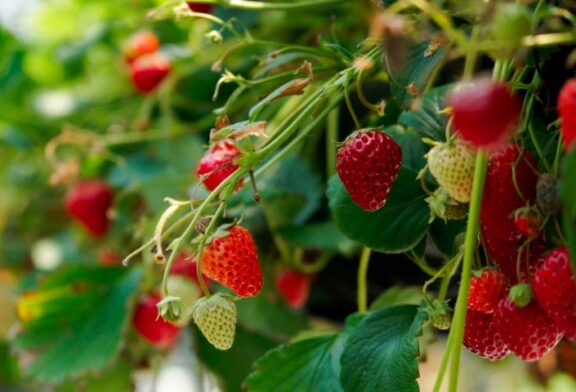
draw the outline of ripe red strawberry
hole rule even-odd
[[[137,58],[130,66],[130,72],[132,81],[134,86],[140,93],[145,95],[153,92],[169,73],[171,69],[171,63],[166,58],[153,54]]]
[[[533,276],[533,285],[534,295],[538,303],[554,321],[566,337],[572,340],[576,339],[576,285],[568,252],[566,248],[557,248],[547,255],[543,262],[536,271]]]
[[[75,184],[68,192],[65,199],[65,205],[68,212],[71,216],[85,227],[92,236],[99,237],[103,235],[108,231],[109,225],[109,220],[107,215],[107,211],[110,207],[112,203],[112,190],[104,180],[86,180]]]
[[[213,5],[211,4],[201,3],[191,2],[187,2],[187,4],[190,10],[194,12],[205,13],[209,13],[212,11]]]
[[[458,140],[445,143],[440,143],[431,148],[427,155],[429,171],[435,178],[440,186],[454,199],[459,202],[464,203],[469,202],[471,194],[475,163],[475,154],[468,144]]]
[[[526,361],[535,361],[539,359],[556,346],[562,337],[560,330],[555,326],[553,322],[534,300],[526,306],[521,308],[516,305],[506,296],[500,303],[494,315],[494,322],[496,330],[500,335],[503,341],[510,350],[517,356]]]
[[[305,274],[295,271],[291,271],[283,271],[276,279],[276,287],[282,295],[284,299],[292,308],[297,309],[301,308],[305,303],[308,298],[311,280],[311,275]]]
[[[558,98],[558,111],[562,122],[561,129],[561,133],[563,138],[566,151],[570,150],[576,138],[576,78],[569,80],[565,83],[560,92]]]
[[[480,214],[481,232],[491,261],[495,263],[512,283],[518,282],[517,269],[519,250],[526,238],[517,228],[513,219],[513,212],[527,204],[534,204],[535,198],[537,177],[535,160],[529,152],[524,152],[521,156],[517,145],[508,144],[500,147],[490,154]],[[535,263],[542,249],[542,241],[535,240],[531,243],[528,251],[521,254],[522,262],[520,266],[521,274],[525,274],[531,265]]]
[[[150,294],[141,298],[136,308],[132,321],[132,323],[136,331],[151,344],[157,347],[164,348],[168,347],[175,341],[180,330],[180,328],[166,321],[158,315],[157,303],[161,301],[159,294]]]
[[[114,250],[110,248],[101,248],[98,253],[98,260],[99,264],[106,266],[119,266],[122,261],[122,257]]]
[[[365,211],[375,211],[383,207],[388,197],[391,188],[398,175],[402,159],[402,152],[399,145],[389,136],[383,132],[376,130],[368,130],[364,129],[355,132],[347,139],[343,147],[338,151],[336,169],[343,184],[353,201]]]
[[[213,191],[223,181],[237,170],[239,167],[232,162],[241,155],[240,151],[231,143],[226,141],[222,141],[213,145],[205,154],[200,161],[197,170],[197,174],[201,179],[203,184],[209,191]],[[237,186],[237,189],[241,188],[243,182],[241,179]]]
[[[499,83],[487,78],[482,78],[474,81],[462,84],[450,93],[447,102],[453,109],[453,115],[454,127],[463,139],[478,147],[490,147],[506,141],[518,120],[521,110],[521,106],[517,97],[513,96],[506,85]]]
[[[486,314],[472,309],[468,309],[466,319],[463,344],[470,351],[486,359],[493,361],[503,359],[509,354],[509,350],[502,339],[495,327],[494,314]]]
[[[525,237],[529,239],[533,239],[539,236],[540,232],[540,227],[542,223],[540,216],[537,210],[533,208],[527,207],[529,208],[522,208],[516,211],[514,215],[514,222],[516,227]]]
[[[202,272],[210,278],[229,288],[238,295],[244,297],[251,297],[256,295],[260,292],[262,285],[262,273],[258,258],[257,249],[253,239],[249,231],[242,227],[236,225],[228,230],[228,235],[224,237],[215,238],[205,249],[201,266]]]
[[[478,276],[471,277],[468,301],[468,308],[481,313],[490,314],[495,311],[501,299],[505,297],[506,293],[506,278],[501,272],[491,269],[486,269]]]
[[[159,47],[159,43],[158,39],[155,34],[149,31],[140,31],[132,36],[129,41],[129,42],[124,51],[124,58],[126,62],[131,63],[136,59],[144,55],[155,53]]]

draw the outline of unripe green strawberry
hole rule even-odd
[[[524,36],[532,35],[532,25],[530,12],[526,6],[522,4],[507,3],[505,4],[497,4],[491,24],[489,27],[489,35],[503,47],[499,50],[489,52],[496,58],[501,59],[509,58],[521,45],[521,41]]]
[[[216,348],[220,350],[227,350],[232,347],[235,335],[236,321],[236,307],[232,296],[218,293],[208,297],[203,297],[195,302],[192,312],[193,318],[198,327],[207,340]]]
[[[475,162],[475,154],[472,148],[467,144],[459,140],[444,143],[440,143],[434,146],[427,154],[429,170],[435,178],[440,186],[454,199],[459,202],[465,203],[469,202],[472,188]]]

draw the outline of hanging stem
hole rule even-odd
[[[487,153],[482,149],[478,149],[476,158],[474,178],[465,238],[464,251],[464,257],[460,284],[453,323],[450,333],[453,337],[452,357],[449,387],[449,391],[453,392],[457,391],[458,376],[460,363],[461,349],[463,340],[468,297],[471,270],[477,244],[479,228],[479,217],[483,191],[487,167]]]
[[[358,271],[358,293],[357,291],[358,309],[359,313],[365,313],[367,310],[367,273],[371,251],[370,247],[363,247],[360,259],[360,263]]]

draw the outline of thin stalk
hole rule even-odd
[[[299,10],[308,8],[312,8],[328,6],[339,5],[351,1],[349,0],[312,0],[281,3],[271,3],[259,1],[245,0],[195,0],[196,3],[221,5],[226,7],[250,10],[264,11],[273,10]]]
[[[358,289],[357,293],[358,309],[359,313],[366,313],[367,309],[367,273],[371,251],[370,247],[363,247],[361,254],[357,280],[358,282]]]
[[[326,153],[327,161],[326,172],[327,178],[329,178],[336,173],[337,144],[338,137],[339,131],[339,121],[340,111],[338,107],[336,107],[329,113],[327,118],[326,141]]]
[[[453,392],[457,391],[458,377],[460,363],[461,349],[463,339],[469,287],[471,276],[471,270],[477,244],[479,228],[479,217],[488,160],[486,151],[479,149],[476,157],[474,178],[465,238],[464,251],[464,257],[459,290],[457,299],[456,308],[450,335],[454,335],[453,343],[451,369],[449,383],[449,391]]]
[[[453,335],[449,333],[446,343],[445,349],[435,382],[433,389],[433,392],[439,392],[446,372],[448,363],[450,358],[450,354],[454,345]]]

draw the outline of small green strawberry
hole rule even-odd
[[[193,318],[198,327],[207,340],[216,348],[220,350],[227,350],[231,348],[234,340],[236,324],[236,307],[232,296],[218,293],[208,297],[203,297],[196,301],[192,310]]]
[[[429,316],[431,322],[434,327],[440,330],[447,330],[450,328],[452,319],[452,314],[450,306],[446,302],[435,299],[427,308],[426,310]]]
[[[460,140],[456,139],[445,143],[435,143],[434,147],[427,153],[428,167],[431,173],[435,178],[439,185],[455,200],[462,203],[468,203],[470,199],[474,172],[475,160],[475,152],[469,145]]]

